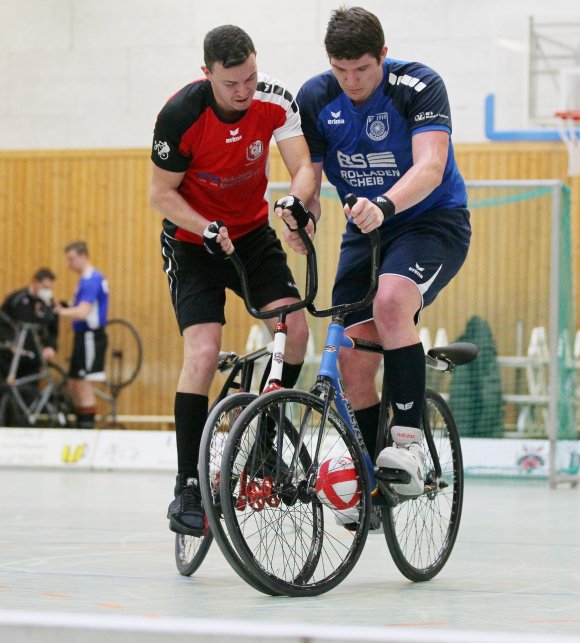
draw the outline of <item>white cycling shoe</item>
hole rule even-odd
[[[403,470],[410,474],[411,478],[410,482],[406,484],[393,483],[393,488],[399,495],[414,496],[420,495],[424,490],[424,453],[421,445],[423,434],[421,429],[411,427],[393,426],[391,432],[395,445],[383,449],[378,455],[376,463],[379,468]]]
[[[357,531],[360,512],[358,506],[341,511],[337,510],[333,510],[335,523],[351,531]],[[369,533],[383,532],[380,508],[378,507],[371,507],[371,515],[369,529]]]

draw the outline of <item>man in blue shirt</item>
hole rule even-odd
[[[68,267],[80,276],[73,302],[71,307],[57,306],[57,311],[61,317],[68,317],[72,319],[74,335],[73,350],[69,372],[69,389],[75,409],[79,428],[94,429],[96,408],[96,398],[92,382],[105,380],[104,370],[107,341],[105,330],[107,319],[109,292],[108,283],[102,274],[91,265],[87,245],[84,241],[75,241],[64,247]]]
[[[382,239],[380,282],[373,306],[345,317],[349,335],[381,342],[384,350],[384,386],[389,392],[393,414],[390,430],[394,445],[383,449],[376,460],[379,467],[404,469],[411,475],[411,483],[395,485],[396,492],[413,496],[423,492],[423,462],[421,420],[425,390],[425,357],[416,326],[421,309],[430,303],[459,270],[467,254],[471,234],[466,189],[455,162],[451,137],[451,117],[445,86],[436,72],[420,63],[388,59],[382,26],[377,17],[359,6],[333,10],[324,41],[331,69],[305,82],[298,95],[302,124],[318,179],[317,196],[307,207],[320,217],[319,193],[323,170],[343,202],[349,192],[359,197],[352,209],[344,205],[345,214],[350,218],[343,236],[339,264],[333,292],[333,305],[361,300],[367,289],[370,270],[369,243],[364,234],[378,228]],[[380,403],[374,382],[381,356],[363,351],[341,351],[340,358],[341,373],[370,455],[375,454]],[[348,526],[349,518],[345,516],[342,523]]]

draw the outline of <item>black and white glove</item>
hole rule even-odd
[[[218,220],[211,223],[204,229],[203,234],[204,247],[208,253],[226,259],[229,257],[223,249],[217,240],[217,236],[221,227],[225,227],[224,223]]]
[[[316,221],[313,215],[299,198],[292,195],[289,195],[277,200],[274,207],[275,209],[279,207],[281,208],[290,210],[299,228],[305,228],[310,220],[312,220],[315,232],[316,230]],[[289,229],[293,230],[289,225],[285,222]]]

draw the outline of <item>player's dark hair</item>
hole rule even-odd
[[[328,24],[324,42],[327,54],[329,58],[353,60],[361,57],[366,54],[370,54],[379,61],[382,50],[385,44],[384,33],[380,21],[375,15],[361,7],[343,7],[332,12]]]
[[[56,278],[55,274],[48,268],[44,267],[38,269],[33,276],[33,281],[39,282],[48,279],[54,281]]]
[[[71,242],[66,245],[63,252],[67,253],[70,251],[75,251],[79,255],[84,255],[88,256],[89,252],[88,251],[88,247],[86,242],[81,240]]]
[[[230,68],[244,63],[251,54],[256,52],[253,42],[247,33],[239,27],[232,25],[225,25],[215,28],[208,32],[204,39],[204,63],[211,71],[214,63],[219,62],[225,68]]]

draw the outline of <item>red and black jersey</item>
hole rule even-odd
[[[218,114],[209,80],[198,80],[184,87],[171,98],[159,114],[155,128],[152,155],[152,161],[163,170],[186,173],[178,190],[194,210],[211,221],[220,219],[227,226],[230,237],[234,240],[265,224],[268,219],[268,204],[266,200],[268,150],[272,136],[278,141],[302,134],[298,108],[292,95],[276,80],[259,72],[257,89],[250,106],[236,121],[228,121]],[[177,226],[165,219],[163,223],[165,231],[173,238],[198,244],[202,243],[201,237]]]

